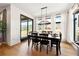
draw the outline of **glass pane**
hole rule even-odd
[[[61,16],[56,16],[56,18],[55,22],[61,22]]]
[[[79,42],[79,14],[76,14],[75,17],[76,18],[75,21],[75,40],[78,44]]]
[[[22,21],[21,24],[21,38],[26,37],[27,37],[27,21]]]
[[[28,23],[28,33],[29,35],[32,31],[32,20],[29,20]]]

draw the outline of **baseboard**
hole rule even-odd
[[[79,48],[79,47],[74,41],[68,40],[66,41],[71,44],[74,49],[75,49]]]
[[[3,44],[1,43],[0,43],[1,46]]]
[[[78,46],[75,42],[72,42],[72,44],[75,49],[79,48],[79,44]]]
[[[72,47],[76,50],[78,50],[79,46],[74,42],[69,42],[67,43],[71,44]]]
[[[68,41],[64,40],[60,42],[65,43]]]
[[[6,42],[1,42],[0,45],[4,44],[8,45],[7,44]]]

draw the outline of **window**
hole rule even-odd
[[[57,33],[61,32],[61,16],[56,16],[55,19],[55,32]]]
[[[31,33],[33,30],[33,19],[30,18],[21,14],[20,16],[21,18],[20,28],[21,30],[20,29],[21,34],[20,32],[21,38],[21,40],[26,39],[28,34],[32,34]]]
[[[56,16],[55,22],[61,22],[61,16]]]

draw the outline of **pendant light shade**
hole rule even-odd
[[[52,24],[48,21],[39,21],[41,22],[37,25],[45,25]]]

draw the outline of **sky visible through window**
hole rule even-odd
[[[55,22],[61,22],[61,16],[56,16]]]
[[[27,25],[27,21],[25,22],[20,23],[23,25],[21,26],[23,26]],[[32,22],[29,22],[29,25],[32,25]]]

